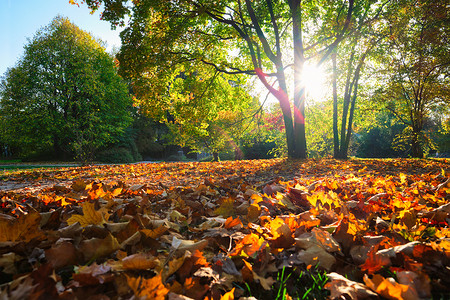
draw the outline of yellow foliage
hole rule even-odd
[[[98,210],[100,211],[95,210],[94,203],[86,202],[85,201],[82,205],[83,211],[83,215],[72,215],[67,221],[68,224],[71,225],[77,222],[79,222],[82,227],[85,227],[89,225],[100,225],[106,223],[107,218],[108,220],[109,214],[103,209]]]

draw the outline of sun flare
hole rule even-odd
[[[316,101],[322,101],[326,94],[327,90],[325,83],[325,72],[321,68],[314,65],[305,64],[301,78],[305,86],[306,92],[307,97]]]

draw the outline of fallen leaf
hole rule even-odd
[[[106,238],[102,239],[95,238],[81,241],[79,246],[79,250],[83,255],[85,261],[89,261],[95,259],[101,258],[107,256],[111,254],[120,248],[120,246],[116,238],[109,234]]]
[[[99,211],[95,210],[95,203],[85,202],[82,205],[83,211],[83,215],[72,215],[67,221],[68,224],[71,225],[77,222],[83,227],[85,227],[89,225],[101,225],[105,223],[108,218],[108,214],[105,211],[101,210]]]
[[[149,254],[143,253],[135,253],[137,254],[133,254],[126,257],[121,260],[123,270],[147,270],[154,269],[159,266],[160,266],[160,262],[159,259]]]
[[[45,250],[45,254],[47,261],[51,264],[54,269],[58,269],[65,266],[71,265],[75,265],[77,261],[79,254],[76,249],[72,242],[67,240],[61,239],[50,248]]]
[[[396,282],[392,277],[386,278],[378,274],[373,275],[371,280],[367,274],[364,277],[364,281],[367,286],[375,292],[384,297],[388,299],[396,299],[415,300],[419,299],[417,292],[411,287],[407,285],[401,284]]]
[[[158,274],[150,279],[146,279],[141,277],[132,277],[126,275],[128,284],[133,291],[136,297],[145,297],[148,299],[160,300],[164,300],[169,291],[165,286],[162,281],[161,274]]]
[[[314,245],[304,250],[300,251],[297,255],[298,259],[303,262],[307,265],[311,265],[314,266],[318,265],[328,271],[330,271],[332,267],[336,262],[336,260],[334,256],[330,254],[323,248],[320,246]]]
[[[10,242],[23,241],[27,242],[33,239],[44,239],[45,237],[44,233],[40,229],[40,220],[41,218],[38,212],[31,213],[19,216],[17,219],[10,219],[0,218],[0,242]]]
[[[178,237],[173,237],[172,243],[172,247],[176,250],[181,251],[191,251],[200,250],[207,246],[209,241],[205,240],[201,240],[197,242],[189,240],[183,240],[176,238]]]
[[[348,279],[338,273],[333,272],[326,275],[331,280],[325,284],[325,288],[331,291],[330,299],[354,299],[356,300],[361,299],[374,298],[378,295],[362,284]]]
[[[220,300],[234,300],[234,294],[235,288],[232,289],[232,290],[228,292],[221,296]]]

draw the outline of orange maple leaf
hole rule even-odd
[[[379,245],[376,245],[369,251],[368,256],[365,262],[365,263],[360,266],[361,270],[366,271],[370,274],[372,274],[382,269],[382,268],[391,264],[390,258],[379,254],[377,254],[378,249]]]
[[[262,246],[265,241],[264,239],[255,234],[251,233],[251,234],[246,235],[236,246],[233,252],[230,254],[231,256],[242,255],[252,256],[255,253],[260,250]]]
[[[161,273],[149,279],[147,279],[140,277],[130,277],[126,274],[128,284],[133,291],[137,297],[145,297],[148,299],[160,300],[164,300],[166,295],[169,293],[169,289],[166,288],[162,281]]]

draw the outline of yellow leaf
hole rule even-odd
[[[399,177],[400,177],[401,184],[407,183],[406,182],[407,175],[403,174],[405,173],[400,173]]]
[[[82,227],[84,227],[90,225],[100,225],[105,223],[109,216],[106,212],[102,211],[103,210],[96,211],[93,203],[88,202],[84,202],[82,205],[83,211],[83,215],[72,215],[67,221],[68,225],[71,225],[77,222],[79,222]]]
[[[234,294],[235,288],[232,289],[232,290],[228,292],[221,296],[220,300],[234,300]]]

